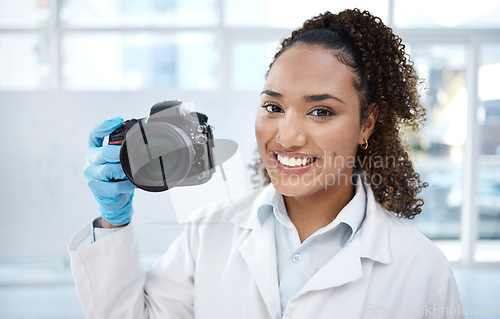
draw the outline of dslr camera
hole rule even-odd
[[[186,186],[203,184],[213,176],[214,168],[213,147],[214,149],[213,127],[207,124],[207,115],[190,110],[187,104],[177,100],[170,100],[153,105],[147,118],[127,120],[109,136],[108,145],[121,145],[120,154],[120,163],[127,178],[138,187],[147,191],[155,192],[164,191],[177,186]]]

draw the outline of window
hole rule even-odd
[[[463,149],[466,136],[466,123],[467,95],[465,71],[466,57],[466,52],[464,44],[422,43],[416,43],[409,46],[409,52],[419,76],[425,80],[421,88],[421,101],[427,112],[427,122],[421,133],[411,139],[415,160],[416,170],[420,173],[422,180],[429,183],[429,187],[423,190],[422,196],[425,202],[422,214],[414,219],[410,223],[427,236],[433,239],[459,239],[461,226],[460,219],[462,206],[461,195],[456,193],[462,191],[463,171]]]
[[[259,0],[248,2],[233,0],[117,0],[113,1],[93,0],[0,0],[0,90],[107,91],[139,91],[168,89],[172,94],[211,94],[216,105],[234,92],[238,97],[258,95],[268,67],[282,39],[307,18],[325,11],[337,12],[347,7],[357,7],[371,11],[394,29],[406,45],[420,77],[425,79],[426,86],[422,86],[422,102],[429,112],[425,129],[417,136],[409,135],[417,170],[430,185],[422,194],[426,202],[422,215],[409,222],[433,240],[463,240],[461,251],[479,249],[476,260],[500,259],[500,98],[498,87],[500,68],[500,7],[499,1],[481,0],[458,5],[452,0],[440,1],[422,0],[418,4],[402,0],[309,1]],[[463,252],[462,258],[469,261],[474,258]]]
[[[451,0],[442,0],[438,1],[430,0],[421,0],[417,3],[411,1],[401,0],[394,0],[394,23],[396,28],[490,28],[500,28],[500,23],[498,16],[500,13],[500,4],[498,1],[484,0],[480,0],[465,2],[459,4],[455,1]]]
[[[351,8],[358,7],[369,11],[378,16],[385,21],[387,20],[389,2],[385,0],[361,0],[341,1],[319,0],[310,1],[292,0],[261,0],[244,2],[237,0],[224,0],[225,20],[230,27],[262,27],[285,28],[294,28],[298,27],[307,19],[325,11],[337,12],[347,8]]]
[[[500,252],[500,202],[500,93],[497,85],[500,73],[500,43],[483,43],[480,48],[480,55],[479,59],[480,65],[478,76],[478,92],[480,104],[479,113],[479,157],[477,198],[479,219],[479,232],[480,244],[485,248],[478,252],[478,260],[487,261],[498,260]]]
[[[216,68],[218,63],[216,46],[213,34],[204,32],[182,32],[174,34],[127,33],[111,32],[92,34],[80,32],[69,34],[62,39],[62,47],[65,57],[61,67],[61,85],[62,89],[77,90],[87,89],[98,90],[135,90],[148,88],[211,89],[218,87]]]

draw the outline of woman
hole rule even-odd
[[[140,265],[137,244],[130,222],[133,187],[128,181],[108,184],[109,178],[122,178],[115,148],[102,146],[102,139],[122,123],[120,119],[104,122],[91,133],[90,163],[86,169],[89,185],[100,204],[101,218],[75,235],[70,247],[75,282],[87,316],[93,318],[348,318],[424,318],[460,317],[460,299],[454,278],[447,261],[432,243],[397,217],[412,218],[420,212],[423,201],[416,197],[423,186],[405,150],[399,132],[406,125],[418,129],[425,112],[418,102],[417,77],[411,64],[407,60],[401,40],[377,18],[365,11],[347,10],[337,14],[325,13],[310,20],[284,40],[268,71],[255,127],[260,159],[255,166],[267,186],[250,194],[234,204],[212,208],[209,214],[197,223],[191,223],[147,274]]]

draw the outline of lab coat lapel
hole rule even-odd
[[[392,261],[390,249],[391,247],[391,243],[389,239],[389,229],[388,224],[390,222],[389,212],[385,211],[376,200],[370,186],[365,183],[365,188],[367,195],[367,210],[365,219],[359,233],[354,237],[359,237],[360,245],[360,257],[367,258],[380,263],[387,264]]]
[[[363,277],[362,269],[359,250],[359,240],[354,240],[342,249],[320,269],[312,277],[303,287],[300,291],[299,294],[314,290],[319,290],[333,287],[337,287],[359,279]]]
[[[279,295],[277,272],[276,249],[274,233],[272,228],[273,226],[271,222],[268,222],[262,226],[256,226],[238,248],[249,269],[255,281],[262,298],[266,305],[272,318],[276,318],[280,316],[281,310]]]

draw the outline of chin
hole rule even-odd
[[[302,197],[325,191],[325,185],[321,184],[317,179],[308,178],[304,178],[304,176],[296,175],[291,176],[278,174],[269,174],[272,183],[277,192],[285,196],[292,197]]]
[[[277,192],[287,197],[292,197],[296,198],[307,197],[313,195],[318,195],[329,190],[323,186],[310,187],[302,185],[290,186],[292,185],[273,184]]]
[[[309,171],[308,173],[295,175],[291,174],[283,174],[275,170],[268,170],[271,181],[276,191],[285,196],[292,197],[303,197],[311,195],[319,194],[331,191],[339,186],[344,186],[350,183],[346,182],[350,179],[341,178],[351,174],[342,169],[335,169],[337,170],[327,172]]]
[[[273,185],[277,192],[284,196],[289,197],[300,197],[304,196],[303,192],[305,191],[297,188],[298,187],[284,186],[280,184],[273,183]]]

